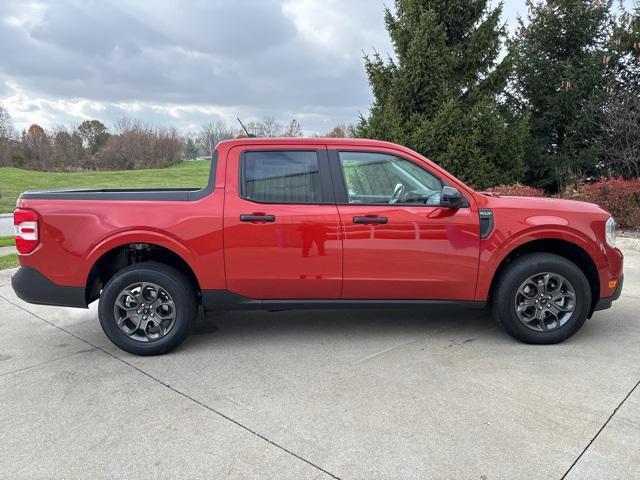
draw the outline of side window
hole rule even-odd
[[[249,151],[244,154],[242,161],[241,193],[244,198],[259,202],[282,203],[318,203],[322,200],[319,161],[316,151]]]
[[[443,184],[437,177],[410,161],[387,154],[363,152],[339,152],[340,161],[347,188],[348,200],[350,204],[397,204],[438,205]]]

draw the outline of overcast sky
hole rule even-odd
[[[0,0],[0,104],[7,108],[19,130],[37,122],[46,128],[77,123],[89,118],[97,118],[109,125],[123,116],[139,118],[152,124],[176,126],[184,131],[197,130],[200,124],[221,119],[231,123],[237,115],[248,121],[271,115],[284,122],[294,117],[301,122],[306,133],[323,133],[340,123],[353,123],[359,112],[366,113],[371,97],[363,67],[362,54],[376,48],[383,53],[391,50],[383,22],[383,6],[394,1],[372,0],[162,0],[128,1],[105,0],[83,1],[65,0],[34,2],[23,0]],[[504,18],[512,27],[518,12],[525,13],[524,0],[505,0]]]

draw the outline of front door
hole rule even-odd
[[[337,179],[338,207],[344,229],[344,275],[342,299],[472,300],[475,294],[478,266],[479,244],[479,217],[474,205],[467,201],[462,208],[455,209],[439,207],[440,193],[445,182],[429,169],[427,164],[419,159],[397,154],[392,150],[370,151],[329,151],[332,164],[332,171]]]
[[[333,194],[325,145],[306,145],[302,148],[286,149],[266,145],[232,148],[227,159],[226,191],[224,213],[224,246],[227,287],[231,292],[254,299],[339,299],[342,279],[342,242],[339,236],[340,220]]]

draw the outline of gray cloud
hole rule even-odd
[[[237,113],[250,119],[271,114],[284,121],[295,114],[309,131],[324,131],[339,122],[352,122],[371,100],[362,64],[362,52],[375,47],[390,50],[382,20],[383,0],[281,0],[191,1],[168,0],[139,2],[70,0],[34,2],[6,0],[0,6],[0,45],[5,45],[0,64],[0,99],[10,110],[17,124],[21,126],[37,121],[50,125],[65,122],[78,122],[89,116],[111,121],[126,114],[151,122],[188,128],[201,122],[223,118],[229,121]]]

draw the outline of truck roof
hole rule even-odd
[[[255,144],[268,145],[296,145],[321,144],[341,146],[348,145],[387,147],[392,147],[398,149],[405,149],[407,148],[390,142],[360,138],[337,138],[315,137],[274,137],[270,138],[262,137],[255,137],[249,138],[246,137],[220,141],[219,145],[223,145],[228,148],[239,145]]]

